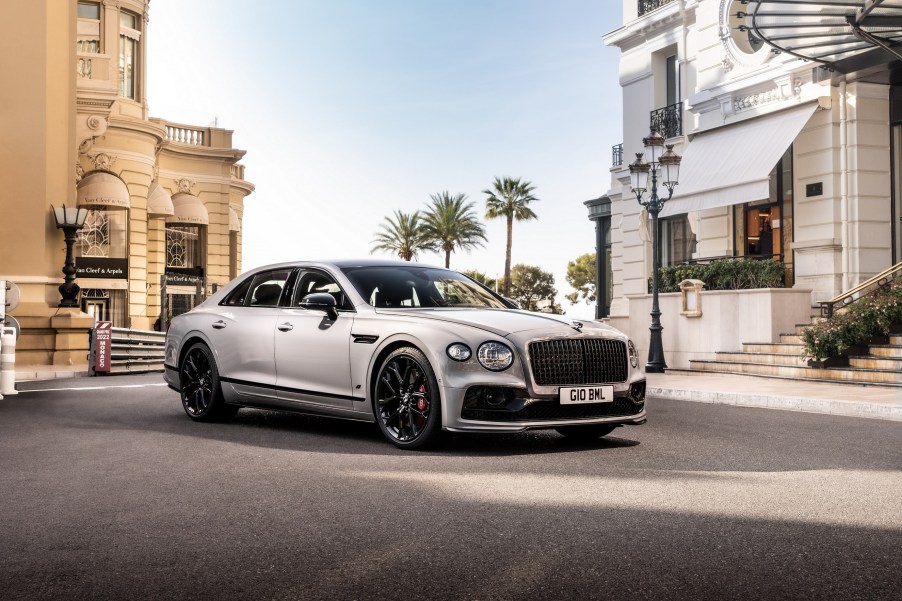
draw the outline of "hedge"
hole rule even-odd
[[[785,266],[780,262],[768,260],[737,258],[735,259],[718,259],[706,264],[682,264],[659,268],[659,292],[679,292],[679,282],[688,279],[696,279],[705,282],[705,290],[733,290],[763,288],[783,288]]]

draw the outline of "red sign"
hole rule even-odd
[[[109,321],[98,321],[94,329],[95,343],[95,357],[94,372],[110,372],[111,354],[112,323]]]

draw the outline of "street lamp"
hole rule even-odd
[[[673,196],[673,189],[678,183],[679,165],[682,158],[672,150],[673,145],[666,145],[666,150],[662,152],[665,147],[665,140],[658,132],[651,132],[650,136],[643,139],[645,153],[636,153],[636,160],[629,165],[631,188],[641,206],[647,210],[652,219],[653,266],[652,281],[652,297],[653,301],[651,315],[649,355],[645,370],[650,373],[663,373],[667,366],[665,361],[661,334],[662,330],[658,297],[659,279],[659,241],[658,216],[664,205]],[[658,197],[658,179],[669,192],[666,198]],[[648,200],[643,201],[643,196],[648,189],[649,174],[651,176],[651,188]],[[643,157],[648,157],[648,163]]]
[[[88,214],[88,208],[67,208],[65,204],[61,207],[52,207],[57,228],[64,230],[66,246],[66,260],[62,270],[65,276],[64,282],[59,288],[62,298],[59,307],[78,307],[77,297],[80,289],[75,282],[76,268],[73,253],[73,249],[77,232],[83,227]]]

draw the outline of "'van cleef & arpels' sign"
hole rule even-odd
[[[78,257],[76,260],[76,278],[82,279],[89,278],[128,279],[128,259],[92,257]]]

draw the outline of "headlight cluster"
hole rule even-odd
[[[508,368],[513,362],[513,351],[505,344],[498,342],[490,341],[480,345],[477,351],[477,360],[483,367],[492,371],[502,371]],[[466,344],[460,343],[453,343],[447,347],[446,352],[451,359],[461,362],[466,361],[472,356],[472,351]]]
[[[451,359],[462,362],[468,360],[472,354],[471,349],[466,345],[462,343],[453,343],[447,347],[446,352]]]
[[[513,361],[513,351],[507,346],[499,342],[486,342],[479,346],[477,353],[477,359],[482,366],[492,371],[502,371],[510,367]]]
[[[638,367],[639,359],[638,352],[632,340],[628,340],[628,350],[630,363],[633,368]]]

